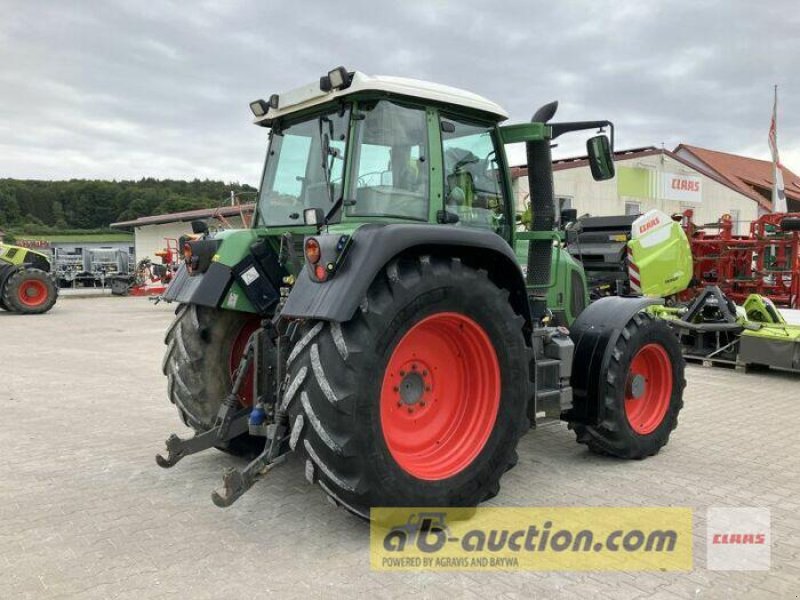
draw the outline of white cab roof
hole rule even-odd
[[[508,119],[508,113],[499,105],[474,93],[448,86],[414,79],[386,76],[369,76],[357,71],[353,75],[350,86],[345,89],[322,92],[317,82],[279,94],[279,109],[270,108],[267,114],[254,120],[255,124],[266,124],[276,118],[327,102],[337,98],[365,91],[379,91],[461,106],[467,108],[491,114],[503,120]]]

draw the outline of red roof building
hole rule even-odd
[[[680,144],[673,150],[674,154],[695,165],[710,170],[747,196],[753,199],[766,211],[772,211],[773,166],[771,162],[698,147],[686,144]],[[784,166],[782,171],[788,208],[790,212],[800,211],[800,177]]]

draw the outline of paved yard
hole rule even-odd
[[[229,510],[213,507],[209,495],[224,467],[236,461],[216,451],[190,457],[168,472],[157,467],[153,458],[168,433],[179,428],[177,415],[165,396],[165,382],[160,372],[163,333],[172,316],[171,307],[135,298],[62,298],[50,315],[22,317],[0,312],[0,598],[98,597],[143,598],[355,597],[489,597],[726,598],[797,597],[800,581],[800,377],[780,373],[746,374],[724,369],[688,368],[686,407],[669,446],[659,456],[637,463],[598,458],[576,444],[562,425],[544,427],[521,440],[519,466],[504,477],[502,493],[492,501],[496,505],[689,506],[695,508],[695,569],[683,574],[651,573],[457,573],[389,574],[369,571],[367,526],[328,504],[320,490],[306,484],[299,460],[278,469]],[[705,569],[705,509],[710,506],[763,506],[772,509],[772,568],[770,572],[713,572]]]

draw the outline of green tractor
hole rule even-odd
[[[36,314],[48,312],[57,301],[58,289],[50,273],[51,269],[48,257],[44,254],[22,247],[0,243],[0,308],[12,312],[27,314]]]
[[[542,418],[563,419],[590,451],[637,460],[659,452],[676,426],[684,388],[684,363],[674,334],[646,310],[654,299],[609,297],[587,306],[586,280],[580,265],[561,247],[553,194],[550,144],[565,132],[610,128],[611,140],[601,133],[586,141],[592,173],[598,181],[613,178],[613,125],[607,121],[551,123],[558,103],[539,108],[529,124],[501,125],[508,115],[499,105],[471,93],[441,85],[391,77],[371,77],[339,67],[315,83],[250,104],[257,125],[269,128],[269,144],[253,228],[207,235],[202,221],[192,225],[203,237],[183,245],[184,262],[164,298],[179,305],[167,333],[164,363],[169,395],[184,422],[197,433],[188,439],[169,436],[166,455],[156,456],[159,466],[170,467],[186,456],[211,447],[254,458],[244,469],[229,469],[211,499],[226,507],[293,452],[302,455],[307,480],[320,486],[332,501],[365,518],[374,506],[474,506],[498,493],[501,476],[516,464],[519,438]],[[532,230],[516,232],[515,209],[505,145],[526,143],[533,206]]]

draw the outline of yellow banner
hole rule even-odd
[[[487,507],[478,509],[450,508],[373,508],[371,513],[370,556],[372,569],[386,571],[524,570],[549,571],[679,571],[692,569],[692,510],[688,508],[594,508]]]

